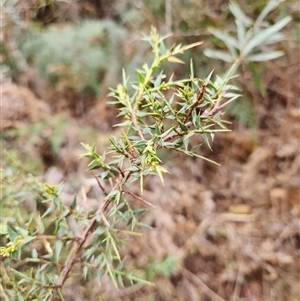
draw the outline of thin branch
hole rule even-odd
[[[106,225],[109,229],[110,225],[103,212],[101,210],[100,214],[103,221],[105,225]]]
[[[34,236],[36,238],[34,239],[42,240],[46,239],[47,240],[53,240],[70,241],[76,241],[80,240],[80,238],[75,236],[76,237],[63,236],[49,235],[39,234]]]
[[[143,202],[148,205],[152,207],[153,208],[157,208],[156,206],[145,200],[132,192],[128,190],[124,190],[123,188],[123,192],[124,192],[130,195],[136,199]]]
[[[30,263],[34,264],[39,263],[48,263],[48,261],[43,259],[33,258],[26,258],[22,260],[17,262],[13,265],[11,265],[11,268],[15,269],[16,270],[17,270],[24,265]]]
[[[213,109],[209,111],[205,111],[202,115],[204,117],[206,117],[214,115],[218,112],[220,111],[227,106],[232,102],[241,96],[239,95],[237,95],[233,97],[224,103],[220,105],[214,106],[214,108]]]
[[[206,285],[202,280],[192,273],[185,268],[182,267],[182,272],[183,276],[184,276],[192,282],[204,293],[213,300],[216,301],[226,301],[217,294]]]
[[[131,117],[132,121],[138,132],[141,139],[144,140],[145,140],[145,139],[142,133],[137,121],[136,116],[135,110],[132,110],[131,113]]]
[[[117,166],[117,168],[124,179],[125,175],[124,172],[120,166]]]
[[[221,100],[220,97],[217,101],[215,106],[210,110],[205,110],[201,116],[202,118],[204,117],[208,117],[214,115],[239,97],[240,97],[240,95],[236,95],[224,103],[220,105],[219,104]],[[184,134],[186,133],[182,131],[180,127],[178,127],[175,129],[163,139],[163,142],[166,142],[171,140],[174,138]],[[185,126],[190,129],[193,125],[194,124],[190,121],[186,123],[185,122]]]
[[[103,203],[100,208],[99,208],[95,214],[95,216],[90,222],[90,223],[83,233],[80,241],[78,241],[71,251],[70,255],[62,271],[58,281],[51,287],[54,289],[58,289],[62,288],[67,279],[70,272],[77,261],[77,256],[80,251],[87,240],[89,236],[97,221],[99,214],[102,218],[104,212],[108,205],[111,201],[111,199],[106,196]],[[115,190],[120,184],[118,180],[117,182],[112,189],[112,191]],[[55,297],[53,295],[50,300],[51,301],[55,301]]]
[[[101,189],[104,195],[107,196],[108,195],[105,189],[99,180],[97,176],[93,173],[92,174],[93,176],[96,180],[100,189]]]
[[[184,134],[184,131],[183,133],[180,127],[179,127],[173,131],[163,139],[163,142],[165,142],[169,141],[178,136]],[[188,128],[192,127],[193,125],[193,123],[192,122],[188,122],[184,125]]]
[[[107,196],[108,195],[105,189],[99,180],[97,176],[93,173],[92,174],[96,180],[98,184],[98,185],[102,191],[105,196]],[[107,227],[110,227],[110,225],[105,216],[103,212],[104,211],[107,209],[105,207],[103,211],[100,211],[100,214],[102,219],[104,223]]]
[[[192,111],[200,105],[203,99],[204,95],[204,94],[206,90],[207,85],[205,84],[203,84],[201,90],[197,96],[197,98],[195,102],[191,107],[184,121],[185,124],[190,118]]]

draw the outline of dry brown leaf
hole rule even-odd
[[[252,211],[252,207],[250,205],[246,204],[233,204],[229,206],[228,211],[235,214],[250,214]]]

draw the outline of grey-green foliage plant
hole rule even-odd
[[[151,175],[157,175],[163,183],[166,170],[160,157],[160,150],[175,151],[212,162],[209,158],[203,157],[198,151],[201,145],[194,145],[191,139],[194,135],[201,135],[203,145],[209,146],[216,133],[227,132],[226,123],[223,119],[223,109],[239,96],[235,87],[228,83],[229,77],[223,80],[218,77],[213,81],[213,71],[204,80],[194,74],[192,61],[190,65],[190,78],[175,79],[173,75],[167,76],[162,69],[162,64],[167,61],[174,63],[183,63],[177,56],[190,48],[199,46],[201,42],[185,46],[175,45],[168,49],[164,45],[165,38],[158,35],[154,28],[145,39],[151,46],[153,54],[153,62],[149,65],[145,63],[137,72],[136,81],[130,81],[123,70],[123,82],[109,93],[119,110],[119,115],[124,121],[116,125],[121,128],[120,135],[110,137],[110,149],[105,153],[99,155],[95,146],[83,145],[87,152],[83,156],[90,159],[89,168],[94,171],[95,180],[99,186],[99,192],[102,196],[97,209],[90,209],[78,204],[75,198],[69,207],[62,202],[60,195],[63,185],[53,186],[43,183],[35,182],[36,199],[45,204],[46,210],[40,214],[35,212],[22,222],[11,224],[4,220],[1,225],[3,245],[0,250],[3,285],[2,290],[5,300],[64,300],[64,286],[67,280],[76,277],[87,280],[96,277],[100,282],[103,275],[108,275],[115,286],[127,286],[134,283],[152,284],[142,279],[142,275],[125,268],[125,262],[120,252],[127,236],[140,235],[139,228],[148,226],[139,220],[139,215],[145,211],[141,206],[154,207],[156,206],[143,198],[144,178]],[[140,193],[133,192],[135,182],[139,183]],[[69,227],[70,218],[75,221],[76,227]],[[154,273],[162,274],[159,269]]]
[[[56,5],[67,7],[71,5],[72,0],[34,0],[30,2],[30,5],[24,5],[24,0],[3,0],[1,3],[1,29],[2,37],[0,43],[0,49],[1,57],[0,70],[2,77],[17,77],[21,71],[24,72],[28,72],[28,66],[24,58],[18,48],[17,41],[24,36],[24,28],[27,28],[29,18],[36,18],[38,11],[45,10],[47,7],[56,12],[56,16],[65,14],[63,9],[56,9]],[[39,54],[40,48],[36,48],[36,54]],[[23,19],[26,18],[26,21]]]
[[[230,0],[229,8],[235,20],[235,29],[228,33],[228,29],[223,31],[210,27],[209,31],[214,37],[223,42],[225,50],[220,50],[209,48],[204,49],[204,53],[207,57],[224,61],[234,65],[232,72],[233,74],[238,71],[247,69],[252,76],[252,79],[258,91],[265,96],[265,89],[262,83],[261,76],[258,71],[261,63],[278,58],[284,55],[284,51],[275,49],[276,43],[283,41],[286,37],[282,30],[291,20],[291,16],[287,16],[277,21],[273,24],[266,20],[270,13],[276,9],[282,1],[270,0],[263,9],[259,15],[255,20],[246,15],[236,2]],[[228,107],[228,112],[242,121],[252,127],[255,125],[253,104],[245,98]]]
[[[285,52],[274,49],[274,44],[279,42],[285,39],[285,35],[280,31],[291,21],[291,17],[287,16],[272,25],[264,19],[277,7],[281,1],[270,0],[255,21],[253,20],[245,14],[241,8],[233,1],[231,1],[229,7],[232,14],[234,15],[236,28],[232,35],[213,28],[209,29],[209,32],[226,45],[226,50],[216,50],[208,48],[204,49],[204,54],[210,58],[219,59],[231,63],[236,63],[234,72],[243,63],[268,61],[283,56]]]
[[[126,36],[126,30],[111,20],[103,20],[99,21],[91,20],[86,20],[77,25],[71,24],[56,26],[52,26],[45,29],[36,26],[31,28],[24,34],[19,37],[19,43],[21,52],[28,63],[33,65],[37,70],[39,75],[47,81],[56,87],[72,89],[79,93],[87,92],[93,95],[103,92],[99,83],[104,77],[113,83],[113,79],[118,77],[117,71],[122,61],[121,42]]]

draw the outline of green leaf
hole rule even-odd
[[[183,60],[179,59],[178,58],[174,56],[171,56],[167,58],[168,61],[172,63],[176,63],[185,64],[185,62]]]
[[[155,168],[156,171],[158,176],[159,176],[160,179],[163,184],[164,184],[164,181],[162,173],[166,173],[168,171],[166,170],[160,166],[158,165],[156,165]]]
[[[267,3],[267,4],[261,12],[260,14],[256,20],[254,25],[255,27],[259,27],[267,15],[279,5],[280,1],[273,0],[269,0]]]
[[[132,145],[133,147],[143,149],[145,148],[147,144],[147,140],[141,140],[137,142],[136,142]]]
[[[22,242],[22,246],[23,246],[34,240],[36,238],[33,236],[27,236]]]
[[[7,227],[7,233],[9,237],[10,241],[15,242],[17,237],[18,237],[17,231],[16,233],[12,228],[11,229],[8,225]]]
[[[192,43],[188,45],[181,47],[180,52],[181,53],[182,53],[189,49],[193,48],[197,46],[201,46],[199,45],[203,44],[203,41],[199,41],[199,42]]]
[[[136,209],[132,212],[134,212],[134,214],[139,215],[148,210],[146,209],[142,209],[144,208],[140,209]]]
[[[211,78],[214,71],[214,69],[213,69],[206,78],[205,81],[204,85],[205,84],[208,85],[208,82],[209,84]]]
[[[172,97],[168,100],[170,101],[166,100],[165,100],[163,104],[167,106],[172,114],[175,115],[175,113],[171,105],[172,105],[172,104],[174,100],[174,95],[172,95]]]
[[[194,78],[194,71],[193,62],[191,58],[190,61],[190,75],[193,80]]]
[[[161,85],[161,81],[163,73],[163,71],[160,72],[160,73],[156,78],[154,82],[154,87],[157,88]]]
[[[144,228],[152,229],[152,227],[145,223],[141,222],[139,222],[139,226],[143,227]]]
[[[38,227],[36,230],[36,233],[43,234],[45,230],[45,227],[42,219],[40,215],[38,213],[37,217],[37,221]]]
[[[182,131],[187,132],[188,131],[188,127],[182,122],[178,119],[177,120],[178,124]]]
[[[143,74],[139,71],[136,71],[138,76],[139,82],[143,84],[145,82],[145,78]]]
[[[185,150],[189,150],[188,149],[189,138],[193,136],[194,134],[194,132],[192,131],[190,132],[186,135],[184,136],[183,140],[183,144],[185,148]]]
[[[74,196],[72,203],[70,205],[70,209],[73,210],[76,208],[77,204],[77,196],[78,195]]]
[[[276,43],[282,41],[286,38],[286,35],[285,34],[281,32],[278,32],[269,37],[267,41],[265,41],[265,45],[268,45]]]
[[[135,165],[132,166],[126,169],[126,171],[131,171],[135,172],[140,170],[140,168]]]
[[[50,206],[45,212],[42,216],[42,219],[56,210],[56,206],[54,204]]]
[[[221,166],[220,165],[220,164],[208,158],[197,154],[193,154],[194,157],[197,157],[206,161],[215,165]]]
[[[239,45],[238,41],[234,38],[230,36],[226,33],[224,31],[222,32],[216,29],[210,27],[209,32],[212,34],[224,43],[227,47],[230,52],[232,57],[236,58],[237,57],[237,53],[236,49],[239,49]]]
[[[120,286],[124,287],[125,285],[124,286],[122,275],[117,275],[117,280]]]
[[[131,121],[128,120],[121,123],[119,123],[112,125],[115,127],[126,127],[131,125]]]
[[[118,202],[120,199],[120,197],[121,195],[119,190],[114,190],[110,192],[107,196],[107,198],[111,198],[112,199],[118,203]]]
[[[274,34],[278,32],[289,23],[292,19],[289,15],[279,21],[273,25],[263,30],[261,30],[250,40],[242,51],[241,55],[245,58],[255,47],[263,45],[267,43],[269,38]]]
[[[216,59],[220,59],[227,62],[231,63],[235,60],[234,59],[231,54],[225,51],[221,51],[212,49],[210,48],[206,48],[204,51],[204,55],[205,55],[210,58]]]
[[[247,56],[246,60],[250,62],[256,62],[267,61],[275,59],[280,57],[284,55],[285,53],[282,51],[271,51],[273,52],[268,52],[264,53],[256,54],[248,56]]]
[[[127,86],[127,82],[126,73],[124,68],[122,68],[122,78],[123,86],[126,87]]]
[[[61,240],[57,240],[55,243],[54,247],[55,253],[54,251],[55,258],[57,265],[59,262],[60,256],[63,245],[63,242]]]
[[[17,250],[11,253],[11,258],[17,260],[19,260],[21,255],[21,250],[22,252],[21,248],[18,248]]]
[[[102,172],[100,176],[102,180],[103,179],[107,179],[111,178],[111,175],[106,171],[104,172]]]
[[[83,268],[83,276],[85,280],[87,277],[88,271],[88,269],[89,271],[88,266],[85,265]]]
[[[121,262],[118,264],[117,269],[118,270],[122,270],[124,267],[125,262],[125,258],[123,258]]]
[[[94,232],[93,233],[93,237],[95,235],[96,237],[96,235],[100,236],[106,232],[106,229],[104,227],[98,226]]]
[[[38,253],[36,249],[34,247],[31,252],[31,254],[32,258],[37,259],[38,257]]]
[[[212,150],[208,139],[206,135],[207,134],[201,134],[201,136],[204,142],[209,148],[211,150]]]
[[[253,21],[252,19],[247,16],[237,4],[236,2],[231,0],[229,6],[229,8],[232,13],[235,17],[235,18],[247,26],[252,25]]]
[[[238,43],[238,49],[240,50],[244,48],[246,41],[246,28],[245,28],[243,23],[237,19],[235,19],[236,27],[237,31]]]
[[[134,218],[132,219],[131,219],[129,224],[131,225],[131,231],[133,231],[137,224],[137,220]]]
[[[0,224],[0,235],[6,235],[8,232],[8,228],[6,224]]]

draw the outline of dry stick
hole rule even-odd
[[[196,285],[199,289],[213,300],[216,301],[226,301],[217,294],[206,285],[202,280],[192,273],[185,268],[182,267],[182,272],[183,276],[184,276]]]

